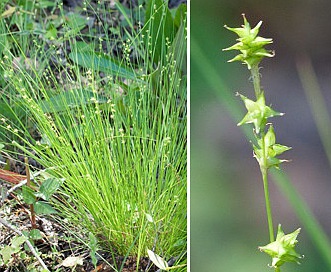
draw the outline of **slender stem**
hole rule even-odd
[[[254,89],[256,98],[258,98],[262,91],[261,89],[260,80],[259,69],[258,65],[255,65],[251,67],[251,73],[253,81]]]
[[[269,194],[268,181],[268,174],[267,163],[268,150],[266,150],[265,141],[265,135],[264,128],[261,128],[260,136],[261,140],[261,145],[263,157],[262,163],[260,163],[260,168],[262,176],[264,189],[265,201],[268,223],[270,242],[274,242],[274,233],[273,226],[272,213]],[[251,67],[251,72],[256,98],[258,99],[262,91],[261,89],[260,82],[259,68],[258,65],[255,65]]]
[[[263,157],[262,162],[260,162],[260,170],[262,175],[264,190],[265,201],[268,224],[270,242],[274,242],[275,241],[273,225],[272,211],[271,206],[269,193],[268,176],[268,166],[267,168],[268,162],[268,151],[265,142],[265,132],[263,127],[262,130],[260,134],[261,140],[261,145]],[[258,99],[262,92],[260,82],[259,68],[258,65],[254,65],[256,66],[252,66],[251,71],[256,99]],[[280,268],[275,268],[275,272],[280,272]]]
[[[262,138],[261,145],[263,157],[263,162],[260,166],[263,181],[265,200],[266,209],[268,224],[269,232],[270,242],[274,242],[274,232],[273,228],[272,211],[270,201],[269,191],[268,178],[268,168],[267,170],[268,157],[267,159],[268,150],[266,150],[265,139],[265,134],[263,131],[261,134],[261,140]]]
[[[275,241],[273,225],[272,209],[271,206],[269,193],[268,176],[267,159],[268,150],[266,150],[265,139],[265,133],[263,132],[262,131],[261,136],[262,141],[261,141],[263,156],[263,161],[260,167],[261,172],[263,181],[264,191],[266,210],[268,223],[269,235],[270,242],[274,242]],[[278,266],[276,269],[275,267],[275,272],[280,272],[280,268]]]
[[[268,183],[268,178],[267,169],[263,167],[261,167],[261,171],[262,175],[264,189],[265,201],[266,209],[268,224],[270,241],[271,242],[275,241],[274,236],[273,222],[272,215],[272,211],[270,201]]]

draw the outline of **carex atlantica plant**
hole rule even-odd
[[[274,268],[276,272],[280,272],[280,268],[284,263],[289,262],[299,263],[299,259],[303,257],[295,251],[296,239],[300,231],[300,228],[289,234],[284,233],[279,223],[277,234],[275,239],[271,204],[270,201],[268,183],[268,170],[273,167],[278,169],[280,164],[288,160],[278,158],[279,155],[292,148],[277,143],[275,134],[274,127],[269,120],[272,117],[281,116],[284,114],[274,110],[266,104],[264,91],[261,87],[260,80],[259,65],[262,59],[266,57],[275,57],[274,51],[265,49],[265,46],[274,42],[271,38],[265,38],[258,36],[259,30],[262,24],[262,20],[252,29],[244,14],[243,15],[244,24],[239,28],[232,28],[225,25],[225,28],[237,34],[239,37],[236,44],[223,50],[225,51],[232,50],[237,50],[241,52],[228,62],[239,61],[246,65],[251,74],[255,93],[255,98],[251,99],[239,94],[245,105],[247,113],[238,124],[238,126],[246,124],[253,124],[253,132],[255,140],[253,144],[253,149],[254,155],[259,165],[263,181],[265,201],[269,232],[269,237],[270,243],[264,246],[258,248],[272,257],[272,261],[270,267]]]

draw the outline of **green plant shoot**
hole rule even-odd
[[[280,164],[288,160],[280,159],[277,157],[291,148],[277,143],[273,125],[270,123],[269,118],[284,115],[266,105],[264,91],[261,87],[260,83],[259,64],[264,57],[274,57],[275,53],[263,47],[274,42],[271,38],[265,38],[258,36],[259,30],[262,24],[262,20],[252,29],[249,23],[243,13],[244,25],[240,28],[231,28],[227,26],[224,27],[240,36],[239,37],[236,44],[223,50],[240,50],[239,54],[228,62],[238,61],[242,62],[250,70],[253,82],[255,94],[255,101],[239,94],[245,105],[247,113],[244,117],[238,124],[240,125],[252,123],[254,126],[253,130],[256,142],[253,146],[254,155],[259,165],[263,182],[270,241],[268,245],[258,248],[272,257],[271,267],[275,269],[276,272],[280,272],[280,266],[287,262],[293,262],[298,263],[301,256],[296,252],[294,248],[297,242],[296,238],[300,232],[300,228],[289,234],[285,235],[280,225],[278,225],[278,231],[275,241],[274,234],[272,211],[270,201],[268,183],[268,170],[273,167],[278,169]]]

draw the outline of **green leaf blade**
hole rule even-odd
[[[26,204],[34,204],[36,202],[36,198],[35,193],[31,188],[25,185],[25,186],[22,187],[22,191],[23,199]]]
[[[59,179],[53,178],[47,178],[42,184],[39,191],[38,196],[44,199],[45,200],[49,200],[50,198],[56,191],[60,186],[61,185],[61,181]]]
[[[52,207],[48,204],[44,202],[40,201],[39,201],[34,204],[34,209],[36,214],[41,215],[41,214],[45,215],[50,214],[54,214],[58,212]]]
[[[137,80],[138,75],[131,71],[133,70],[128,68],[120,64],[114,59],[104,54],[96,52],[73,52],[69,54],[69,58],[76,63],[82,67],[94,70],[98,70],[116,77],[118,76],[134,80]]]

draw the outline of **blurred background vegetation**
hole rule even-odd
[[[262,19],[261,36],[274,39],[274,43],[267,48],[276,50],[275,58],[264,60],[261,65],[262,84],[265,88],[267,104],[272,104],[275,110],[287,113],[283,118],[273,118],[278,142],[294,148],[283,156],[292,161],[281,167],[289,176],[293,185],[317,218],[328,237],[331,237],[331,206],[330,202],[331,188],[330,178],[331,174],[330,166],[316,127],[316,123],[309,107],[309,100],[306,96],[298,75],[297,65],[304,55],[311,59],[327,106],[331,107],[331,37],[328,33],[329,29],[331,2],[326,0],[314,1],[303,0],[284,1],[265,1],[255,0],[243,1],[191,0],[191,184],[191,271],[273,271],[266,265],[271,262],[268,256],[258,251],[257,247],[268,243],[268,233],[262,183],[257,163],[252,156],[252,149],[241,128],[235,126],[244,114],[244,107],[239,98],[235,96],[235,91],[252,98],[254,94],[249,78],[250,74],[246,67],[237,62],[229,64],[225,62],[235,56],[235,52],[222,52],[221,49],[234,44],[236,36],[222,26],[238,27],[243,23],[241,14],[245,13],[253,28]],[[331,271],[322,257],[285,196],[272,178],[270,182],[271,198],[275,224],[281,223],[285,232],[290,233],[298,227],[303,227],[299,237],[298,252],[305,255],[301,265],[286,264],[281,271]]]

